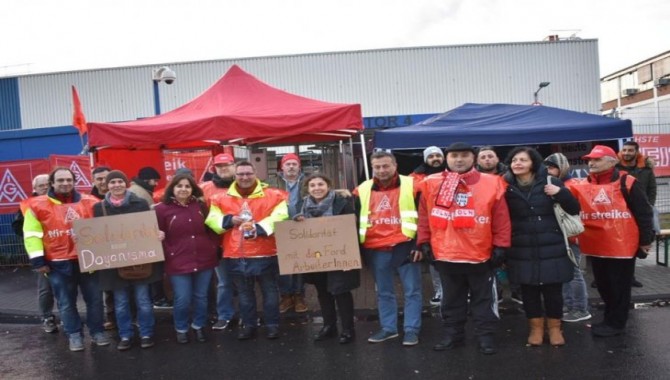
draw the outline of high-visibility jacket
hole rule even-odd
[[[47,195],[39,196],[30,199],[24,214],[25,219],[23,228],[24,236],[24,244],[29,257],[32,260],[43,257],[49,261],[77,260],[78,258],[72,238],[72,224],[73,220],[93,217],[93,205],[100,201],[93,196],[75,193],[73,203],[63,203],[58,200]]]
[[[581,206],[581,218],[586,230],[579,236],[580,249],[584,255],[608,258],[622,258],[629,259],[635,256],[639,243],[639,231],[637,223],[633,214],[630,210],[621,191],[621,182],[620,178],[612,182],[601,184],[593,183],[588,181],[572,182],[569,187],[571,191],[579,201]],[[626,188],[630,191],[635,180],[632,176],[628,175],[626,179]]]
[[[223,249],[223,256],[227,258],[247,258],[276,256],[276,244],[274,234],[274,223],[288,219],[287,193],[281,190],[273,188],[265,188],[258,180],[254,191],[246,198],[241,196],[233,183],[226,193],[220,193],[213,196],[210,200],[210,210],[205,223],[214,231],[223,235],[222,245]],[[259,236],[254,239],[244,239],[242,231],[237,227],[226,230],[222,226],[225,215],[239,215],[245,203],[252,214],[254,223],[260,225],[268,236]]]
[[[356,190],[360,200],[361,207],[360,214],[359,241],[365,248],[386,247],[416,238],[418,214],[414,199],[414,187],[412,177],[399,176],[400,184],[398,188],[382,191],[372,191],[373,180],[364,181]]]
[[[199,185],[203,192],[203,196],[208,206],[210,205],[210,200],[215,194],[226,193],[228,190],[228,188],[220,188],[215,185],[213,181],[207,181]]]
[[[455,228],[452,222],[454,212],[457,212],[455,201],[451,208],[447,209],[434,206],[444,177],[441,172],[427,177],[422,184],[421,190],[422,194],[422,199],[426,204],[430,226],[430,242],[435,260],[459,263],[481,263],[490,259],[493,246],[493,232],[492,225],[494,205],[504,198],[506,186],[504,182],[500,177],[495,175],[481,174],[477,182],[469,186],[471,196],[473,200],[475,224],[473,228]],[[439,228],[435,226],[435,222],[441,218],[447,221],[446,228]]]

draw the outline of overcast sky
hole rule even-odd
[[[71,70],[203,60],[417,46],[539,41],[551,34],[567,37],[574,34],[581,38],[599,39],[601,77],[650,57],[670,50],[670,0],[556,0],[552,1],[534,0],[336,0],[162,0],[0,0],[0,76]]]

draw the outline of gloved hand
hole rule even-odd
[[[498,268],[502,266],[504,264],[505,260],[505,248],[499,247],[494,247],[493,251],[492,252],[490,262],[490,266],[493,268]]]
[[[428,262],[432,262],[435,260],[433,254],[432,248],[430,244],[431,243],[422,243],[420,247],[423,257],[424,260]]]

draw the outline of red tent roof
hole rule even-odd
[[[134,121],[114,123],[88,122],[90,147],[100,147],[149,148],[159,146],[194,146],[207,144],[206,140],[217,140],[223,143],[236,144],[288,144],[338,140],[349,137],[363,129],[361,107],[357,104],[344,104],[324,102],[299,96],[271,87],[234,65],[221,79],[197,98],[178,108],[161,115]]]

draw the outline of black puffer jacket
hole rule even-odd
[[[544,187],[547,183],[547,172],[545,167],[541,166],[530,189],[523,190],[518,186],[515,176],[510,172],[506,173],[503,178],[509,185],[505,194],[510,214],[512,229],[512,245],[506,253],[510,282],[519,284],[532,285],[563,283],[572,280],[574,270],[572,262],[568,258],[563,236],[555,217],[553,209],[554,202],[558,202],[566,212],[572,215],[577,215],[581,209],[575,197],[567,190],[559,179],[551,178],[552,184],[559,186],[561,190],[553,198],[544,193]]]

